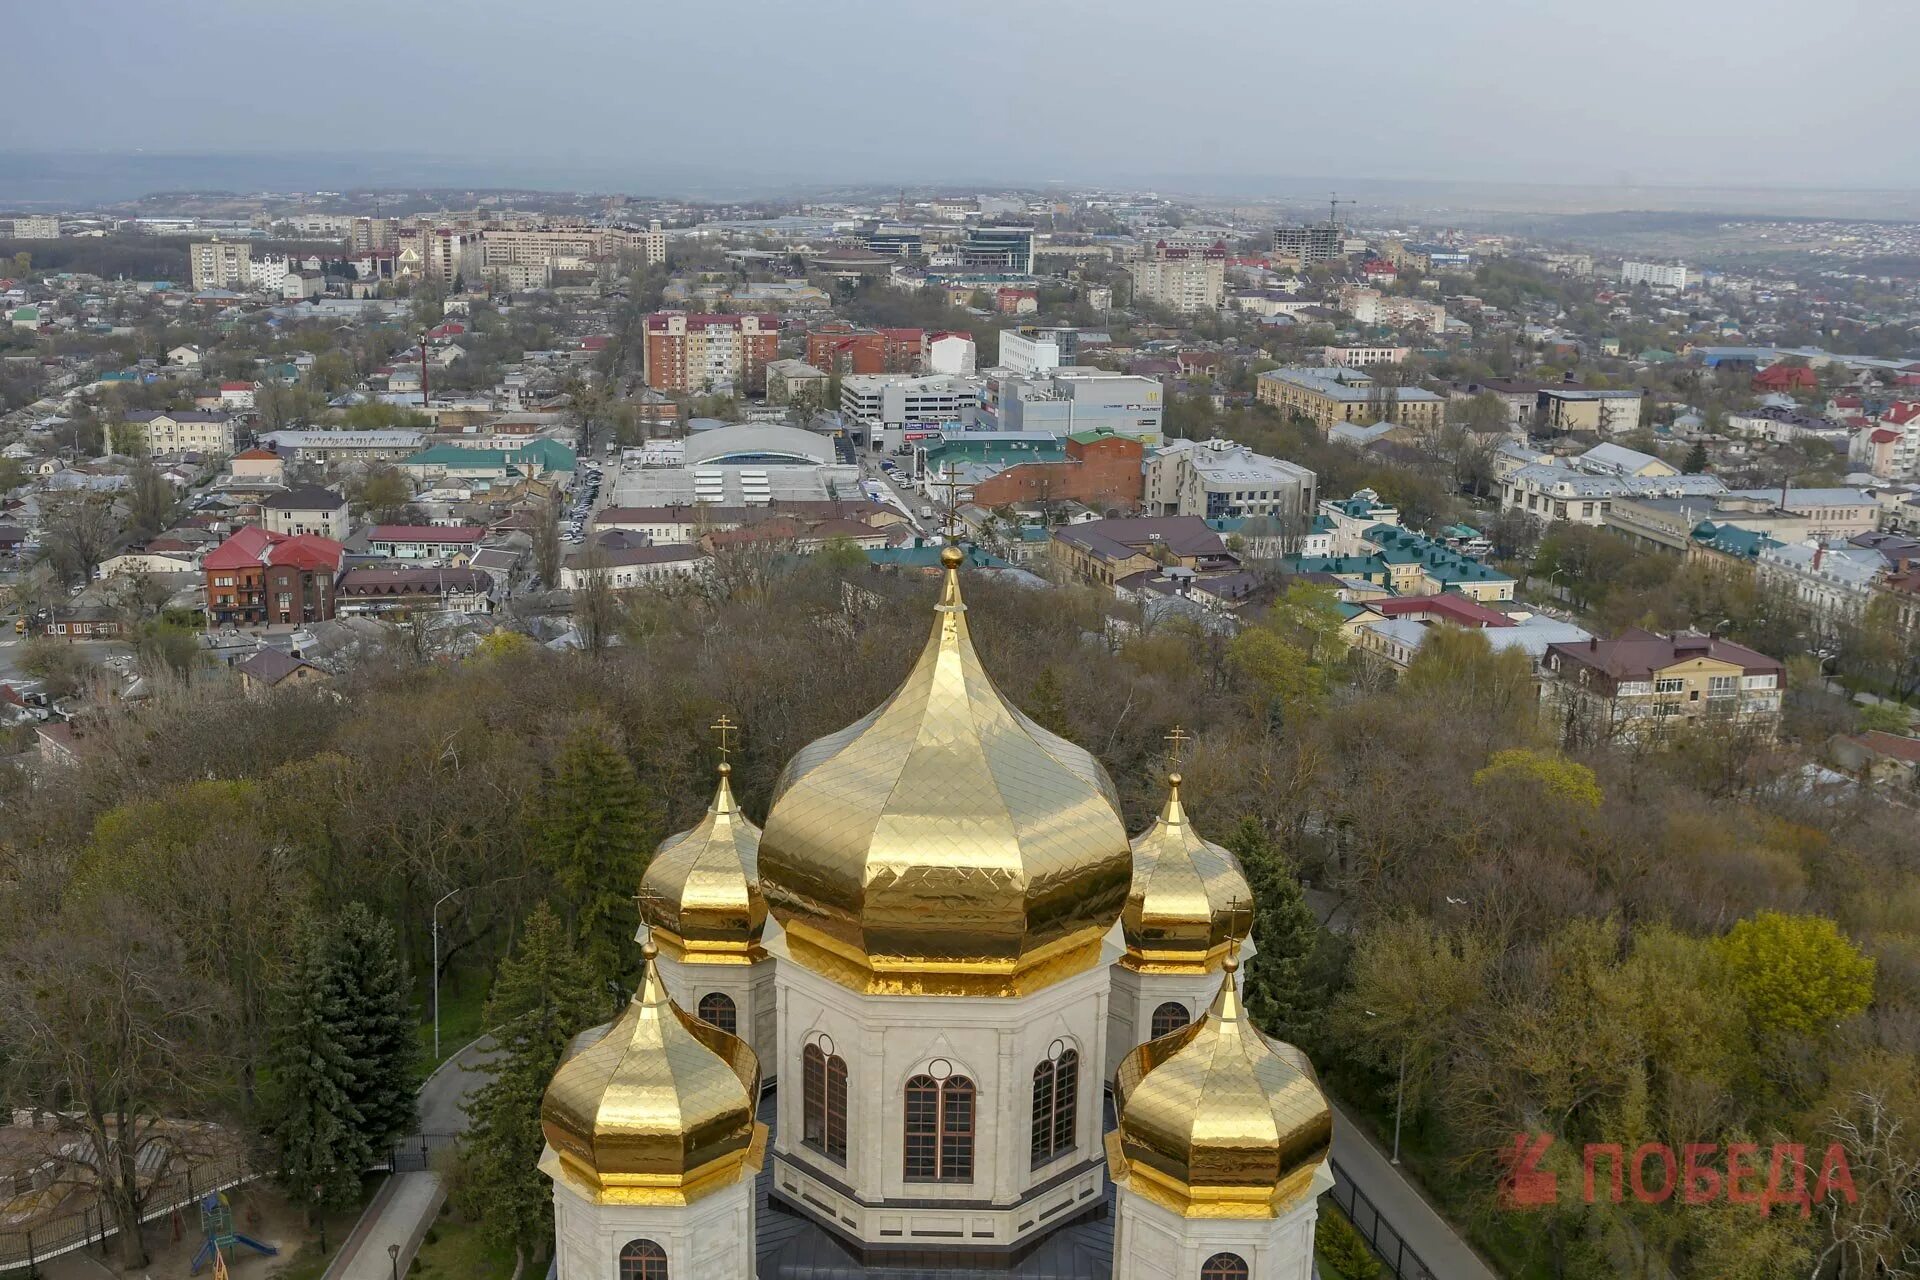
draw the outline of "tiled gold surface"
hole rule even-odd
[[[745,1042],[683,1012],[668,998],[650,954],[634,1001],[608,1029],[578,1038],[548,1087],[541,1110],[542,1128],[555,1156],[548,1170],[603,1203],[683,1203],[735,1179],[756,1163],[764,1132],[754,1121],[761,1072],[756,1057]]]
[[[772,911],[800,942],[795,958],[856,989],[968,994],[1030,987],[1064,955],[1079,955],[1109,930],[1124,901],[1132,862],[1111,780],[1091,754],[1036,725],[1005,701],[986,674],[970,641],[953,553],[932,633],[912,671],[887,701],[857,722],[800,750],[779,777],[759,852],[761,883]]]
[[[1231,852],[1198,836],[1180,800],[1180,775],[1172,774],[1166,805],[1154,824],[1132,842],[1132,884],[1120,919],[1128,950],[1121,963],[1146,972],[1198,972],[1219,968],[1230,946],[1246,937],[1252,924],[1252,894],[1239,863]]]
[[[1292,1046],[1267,1039],[1248,1019],[1233,986],[1233,965],[1228,964],[1221,988],[1206,1016],[1183,1029],[1135,1048],[1122,1062],[1113,1085],[1119,1124],[1109,1150],[1110,1167],[1136,1190],[1187,1216],[1247,1217],[1277,1215],[1304,1192],[1315,1168],[1330,1152],[1332,1116],[1304,1055]]]
[[[639,883],[639,907],[643,920],[660,935],[660,943],[679,958],[737,963],[756,958],[768,908],[758,884],[758,851],[761,833],[742,813],[730,787],[730,766],[722,762],[713,802],[699,824],[662,842]]]

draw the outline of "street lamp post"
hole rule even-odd
[[[396,1242],[388,1244],[388,1250],[390,1261],[391,1280],[398,1280],[397,1259],[401,1249],[401,1245]]]
[[[438,910],[447,900],[473,886],[459,886],[442,895],[435,903],[432,910],[432,987],[433,1045],[435,1065],[440,1062],[440,1018],[438,944]],[[510,881],[525,878],[523,873],[498,878],[480,887],[489,887]]]
[[[325,1189],[322,1184],[315,1184],[313,1188],[313,1194],[319,1226],[319,1246],[322,1256],[326,1254],[328,1247],[326,1237],[325,1206],[322,1197]]]
[[[1392,1154],[1390,1163],[1397,1166],[1400,1162],[1400,1146],[1403,1112],[1404,1089],[1408,1052],[1411,1046],[1403,1040],[1402,1053],[1400,1059],[1396,1097],[1394,1134]],[[1378,1019],[1379,1015],[1374,1010],[1365,1010],[1366,1017]]]

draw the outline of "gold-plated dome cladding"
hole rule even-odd
[[[908,676],[883,704],[847,728],[811,743],[794,756],[778,780],[760,849],[761,883],[796,960],[856,989],[884,993],[994,995],[1032,990],[1099,963],[1099,946],[1123,904],[1131,860],[1112,782],[1091,754],[1040,727],[1007,703],[986,674],[970,640],[953,547],[946,550],[946,574],[931,635]]]
[[[767,909],[758,881],[758,855],[761,831],[745,817],[730,788],[730,765],[721,763],[715,795],[704,817],[694,828],[665,839],[643,875],[638,894],[640,914],[654,936],[674,957],[710,963],[746,963],[758,958]]]
[[[1227,849],[1199,837],[1180,800],[1181,776],[1176,772],[1169,777],[1169,796],[1157,821],[1132,842],[1132,880],[1120,921],[1128,950],[1120,963],[1140,971],[1197,973],[1219,968],[1228,951],[1251,931],[1253,896],[1237,858]]]
[[[1299,1199],[1330,1150],[1332,1114],[1304,1055],[1295,1047],[1266,1038],[1248,1019],[1228,973],[1206,1016],[1186,1027],[1137,1047],[1123,1059],[1113,1083],[1118,1126],[1110,1141],[1110,1165],[1138,1191],[1187,1216],[1271,1217]]]
[[[765,1129],[754,1122],[761,1074],[757,1058],[745,1042],[683,1012],[668,998],[654,962],[648,961],[635,999],[602,1035],[580,1037],[548,1086],[541,1108],[541,1126],[558,1162],[550,1172],[603,1203],[684,1203],[734,1180],[744,1168],[757,1167]]]

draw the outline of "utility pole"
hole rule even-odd
[[[427,352],[428,338],[427,333],[423,331],[420,338],[419,343],[422,365],[422,410],[426,411],[429,401],[429,377]]]

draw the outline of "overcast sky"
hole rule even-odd
[[[1375,0],[1368,4],[1291,0],[1052,0],[680,0],[323,0],[61,0],[7,6],[7,62],[19,84],[16,109],[0,114],[0,150],[430,154],[499,166],[503,184],[536,171],[641,193],[668,188],[663,174],[830,182],[971,179],[1102,181],[1190,175],[1243,179],[1250,195],[1290,177],[1917,187],[1920,162],[1909,66],[1920,28],[1915,0],[1491,0]]]

